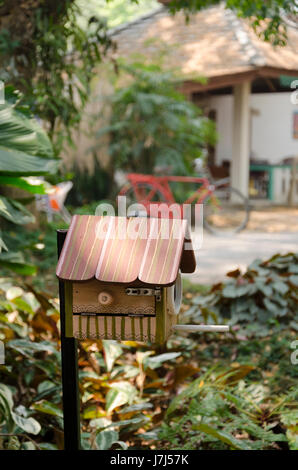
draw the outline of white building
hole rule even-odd
[[[293,97],[292,92],[277,92],[275,93],[265,93],[251,94],[250,99],[250,136],[249,147],[250,155],[254,160],[259,161],[266,160],[273,164],[280,164],[285,157],[290,157],[298,154],[298,139],[294,137],[293,127],[294,115],[297,106],[291,100]],[[233,96],[224,94],[219,96],[212,96],[210,99],[210,108],[215,111],[216,115],[217,130],[220,137],[216,146],[215,155],[215,160],[216,164],[221,165],[224,160],[231,160],[233,141]]]
[[[222,170],[230,173],[233,186],[252,197],[266,198],[279,203],[287,202],[291,170],[290,164],[298,151],[298,31],[289,27],[287,45],[275,47],[257,37],[247,21],[238,18],[232,11],[227,9],[222,4],[191,15],[190,20],[186,24],[183,12],[172,16],[164,5],[147,15],[114,30],[113,37],[118,44],[117,55],[127,57],[135,53],[149,57],[155,54],[163,43],[167,45],[166,65],[177,68],[181,74],[181,89],[188,98],[202,107],[207,115],[215,120],[219,138],[215,149],[210,149],[209,162],[215,171]],[[199,77],[207,77],[207,83],[197,82]]]

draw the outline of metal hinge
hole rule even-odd
[[[155,296],[157,301],[160,301],[161,299],[161,288],[158,287],[154,288],[137,288],[131,287],[125,289],[125,293],[128,295],[139,296]]]

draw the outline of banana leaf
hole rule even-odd
[[[46,175],[44,174],[53,173],[57,170],[58,164],[58,160],[54,158],[53,148],[50,140],[43,128],[39,124],[36,119],[17,108],[15,104],[7,103],[0,106],[0,175],[17,176]]]
[[[40,181],[35,182],[25,178],[19,177],[14,177],[3,175],[0,174],[0,185],[3,185],[16,187],[24,190],[30,192],[28,193],[37,194],[45,194],[45,189],[44,184]]]
[[[0,215],[9,221],[19,225],[27,224],[35,221],[35,217],[21,204],[18,202],[3,196],[0,196]]]
[[[44,130],[34,118],[26,116],[22,113],[16,110],[14,106],[8,104],[0,106],[0,142],[1,146],[11,149],[18,150],[33,156],[37,156],[41,158],[51,159],[54,158],[53,149],[49,138]]]
[[[58,160],[41,158],[28,154],[22,151],[9,148],[5,148],[2,144],[2,139],[0,136],[0,174],[10,176],[22,176],[45,175],[51,173],[55,173],[58,167],[59,162]]]

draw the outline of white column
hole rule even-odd
[[[233,125],[233,143],[232,154],[231,177],[231,185],[242,192],[246,196],[248,196],[249,190],[249,167],[250,145],[250,91],[251,85],[250,81],[246,81],[234,86],[234,102]]]

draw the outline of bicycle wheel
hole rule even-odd
[[[228,235],[239,232],[246,227],[249,217],[249,200],[238,190],[229,186],[220,186],[215,188],[214,192],[208,197],[204,203],[204,227],[212,233],[218,235]]]
[[[165,199],[163,195],[158,189],[154,188],[151,184],[147,183],[138,183],[132,187],[132,185],[128,186],[126,191],[120,191],[121,196],[126,196],[126,201],[127,213],[129,216],[129,207],[134,204],[141,204],[147,207],[150,202],[165,202]]]

